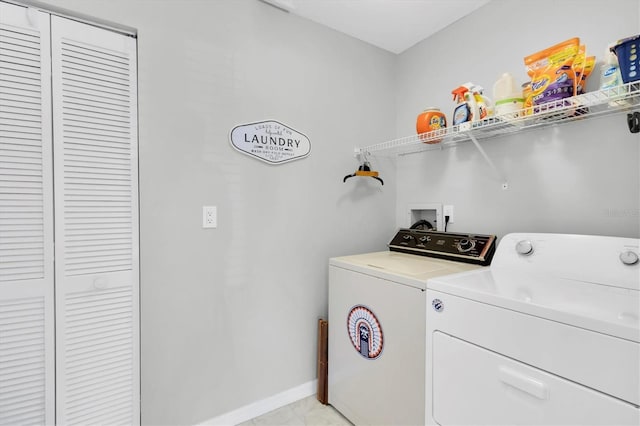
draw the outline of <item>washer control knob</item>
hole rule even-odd
[[[421,236],[419,239],[419,240],[421,243],[428,242],[432,239],[428,236]]]
[[[465,252],[471,250],[475,245],[474,241],[467,239],[461,239],[458,244],[458,250],[462,252]]]
[[[527,256],[532,254],[534,250],[532,243],[528,240],[522,240],[517,243],[515,248],[517,253],[521,255]]]
[[[639,258],[638,254],[633,251],[629,250],[622,253],[621,253],[619,257],[622,263],[626,265],[633,265],[639,262]]]

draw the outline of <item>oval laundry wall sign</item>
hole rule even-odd
[[[310,154],[311,148],[310,140],[307,136],[284,124],[274,120],[269,120],[239,125],[233,128],[230,135],[230,140],[233,147],[240,152],[271,164],[279,164],[306,157]]]

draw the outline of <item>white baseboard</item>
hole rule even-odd
[[[313,380],[270,397],[260,400],[219,416],[200,423],[198,426],[207,426],[222,425],[227,426],[236,425],[299,400],[315,394],[317,390],[317,380]]]

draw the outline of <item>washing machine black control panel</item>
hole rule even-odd
[[[465,234],[414,229],[400,229],[389,244],[389,250],[395,251],[475,264],[490,265],[496,246],[496,235]]]

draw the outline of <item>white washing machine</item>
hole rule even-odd
[[[429,278],[477,269],[489,263],[495,250],[495,236],[459,234],[407,229],[401,229],[389,245],[389,251],[334,258],[329,261],[329,328],[328,395],[329,403],[356,425],[424,425],[426,283]]]
[[[432,425],[640,425],[640,288],[639,239],[551,234],[509,234],[501,240],[490,268],[429,280],[427,285],[426,360],[427,381],[426,392],[426,422]]]

